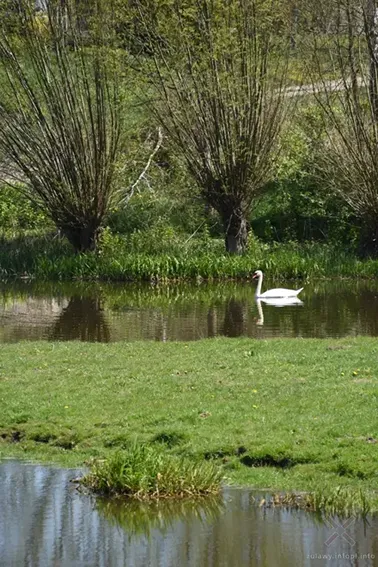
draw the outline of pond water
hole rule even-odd
[[[264,509],[257,504],[262,496],[244,489],[226,489],[220,499],[197,503],[162,504],[153,506],[141,505],[114,504],[79,493],[71,480],[80,475],[79,471],[21,463],[17,461],[3,461],[0,465],[0,564],[9,567],[37,567],[44,566],[75,567],[261,567],[354,566],[378,566],[378,519],[364,521],[352,518],[347,521],[335,518],[325,521],[307,512],[274,508]]]
[[[146,340],[172,340],[187,341],[220,335],[233,337],[246,336],[259,338],[280,337],[336,337],[360,335],[378,336],[378,279],[371,281],[353,281],[337,280],[306,283],[296,282],[286,282],[286,287],[305,287],[300,296],[303,303],[296,305],[268,305],[264,303],[256,303],[254,296],[255,285],[251,283],[194,284],[167,286],[124,284],[71,285],[21,283],[0,286],[0,342],[11,342],[28,339],[101,341]],[[267,286],[275,287],[275,282],[267,282]]]

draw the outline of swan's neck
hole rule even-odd
[[[258,298],[261,294],[261,292],[263,277],[262,273],[258,278],[258,282],[256,292],[255,294]]]
[[[256,323],[258,326],[262,326],[264,323],[264,318],[262,306],[260,299],[256,301],[258,311],[258,315],[259,317]]]

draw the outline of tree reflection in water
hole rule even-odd
[[[232,298],[226,302],[225,307],[224,322],[221,328],[220,334],[230,337],[238,337],[247,334],[247,324],[246,326],[248,315],[248,302],[244,300],[240,300]]]
[[[306,283],[301,296],[304,306],[290,305],[279,307],[263,304],[263,325],[255,300],[253,287],[249,283],[231,282],[212,284],[181,284],[171,286],[93,284],[51,284],[16,283],[0,285],[0,342],[11,342],[21,340],[66,340],[73,339],[87,341],[175,340],[186,341],[222,335],[233,337],[243,336],[264,338],[279,337],[315,337],[320,338],[362,335],[378,336],[378,284],[375,280],[363,281],[330,280]],[[279,285],[293,286],[293,282],[279,282]]]
[[[102,305],[102,301],[100,297],[74,296],[70,298],[68,306],[64,308],[55,321],[49,336],[50,340],[77,340],[93,342],[110,342],[110,331]]]
[[[346,538],[338,537],[332,544],[332,550],[325,543],[336,529],[318,521],[312,514],[297,510],[259,507],[258,502],[265,494],[258,494],[246,489],[225,489],[220,499],[214,498],[196,501],[164,502],[158,504],[114,502],[99,500],[78,492],[70,480],[79,476],[81,472],[13,461],[4,461],[0,466],[0,566],[124,567],[313,567],[312,553],[326,558],[315,562],[320,567],[330,566],[328,554],[354,554],[363,560],[330,562],[336,566],[377,567],[377,519],[370,519],[367,525],[356,518],[347,531],[356,544],[352,547]]]

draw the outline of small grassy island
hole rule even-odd
[[[173,498],[177,499],[201,497],[219,493],[222,479],[221,470],[212,463],[201,460],[196,461],[187,457],[180,457],[164,453],[154,446],[135,444],[125,451],[118,452],[106,459],[98,462],[94,462],[91,468],[91,472],[81,479],[80,483],[96,493],[107,496],[122,496],[139,500],[164,499]]]
[[[293,492],[304,491],[308,493],[307,502],[312,508],[327,508],[331,510],[372,512],[378,510],[378,435],[376,418],[378,394],[378,343],[372,338],[349,338],[338,340],[277,340],[225,339],[221,338],[188,343],[164,343],[144,342],[103,344],[39,342],[1,345],[0,394],[2,409],[0,420],[0,457],[15,457],[56,462],[66,466],[91,464],[102,473],[90,482],[101,492],[121,492],[116,487],[104,490],[99,480],[104,471],[103,458],[117,466],[124,455],[137,461],[143,457],[152,466],[148,467],[157,480],[159,466],[171,468],[181,461],[191,462],[193,468],[187,471],[187,480],[203,464],[201,484],[207,474],[211,491],[215,490],[219,473],[227,483]],[[135,477],[142,472],[134,467]],[[145,477],[143,491],[149,482]]]

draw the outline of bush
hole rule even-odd
[[[360,225],[350,208],[338,194],[329,190],[324,179],[320,175],[318,163],[324,151],[323,142],[325,134],[324,123],[318,109],[313,106],[305,106],[301,110],[297,121],[291,123],[282,141],[281,154],[276,166],[276,179],[267,187],[263,198],[258,202],[251,219],[251,225],[255,234],[265,241],[287,241],[294,240],[301,242],[312,240],[332,242],[342,245],[348,245],[355,249],[359,236]]]
[[[15,231],[26,230],[45,229],[48,222],[46,215],[21,192],[17,187],[13,187],[4,184],[0,188],[0,231]]]
[[[130,234],[136,231],[145,231],[166,225],[171,226],[176,233],[189,234],[195,232],[198,228],[208,223],[214,224],[213,220],[207,214],[202,201],[191,187],[185,185],[180,187],[167,185],[165,181],[169,182],[166,172],[162,178],[155,180],[154,186],[156,191],[143,191],[136,193],[124,207],[115,209],[108,215],[107,222],[112,231],[121,234]],[[175,183],[181,180],[174,180]]]

